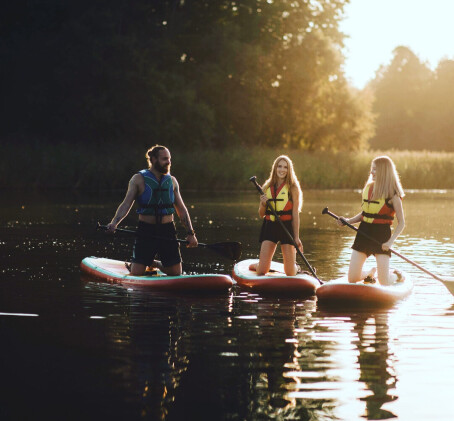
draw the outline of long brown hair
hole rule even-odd
[[[296,187],[298,192],[299,202],[299,207],[298,211],[300,212],[302,208],[303,198],[303,194],[297,177],[294,171],[293,163],[289,157],[285,155],[279,155],[274,161],[271,169],[269,178],[264,182],[263,186],[263,190],[266,191],[266,189],[272,185],[276,185],[278,182],[277,169],[278,163],[282,160],[286,161],[288,168],[287,174],[284,181],[290,193],[292,187]]]
[[[374,184],[371,200],[376,200],[382,198],[389,199],[396,195],[403,199],[405,194],[401,184],[400,178],[394,163],[388,156],[380,156],[373,159],[372,163],[374,163],[376,168],[375,177],[375,183],[373,181],[371,173],[366,183],[366,186],[372,183]]]

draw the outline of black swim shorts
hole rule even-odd
[[[279,241],[281,244],[289,244],[293,245],[292,241],[286,233],[278,221],[272,221],[264,219],[261,230],[259,240],[260,243],[267,240],[277,244]],[[287,229],[290,234],[293,235],[292,221],[281,221]]]
[[[355,239],[352,249],[363,253],[369,257],[370,255],[383,254],[391,256],[391,251],[385,251],[381,248],[381,244],[385,243],[391,236],[391,229],[389,224],[370,224],[372,223],[361,222],[358,228],[358,232]],[[378,244],[362,235],[361,232],[366,234],[380,243]]]
[[[150,266],[157,255],[161,261],[164,267],[168,267],[182,262],[179,243],[176,241],[176,230],[173,222],[161,224],[149,224],[139,220],[137,232],[137,237],[134,245],[133,252],[132,262]],[[162,237],[160,239],[152,237]]]

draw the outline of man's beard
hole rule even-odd
[[[169,173],[170,168],[170,164],[165,166],[161,166],[158,161],[154,164],[154,168],[160,173],[164,175]]]

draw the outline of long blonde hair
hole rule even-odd
[[[262,187],[264,191],[272,185],[276,185],[278,182],[277,169],[278,163],[282,160],[286,161],[288,168],[287,174],[284,181],[290,193],[292,187],[296,187],[298,192],[299,202],[299,206],[298,211],[301,212],[303,201],[303,194],[297,177],[294,171],[293,163],[289,157],[285,155],[279,155],[274,161],[271,169],[269,178],[265,181]]]
[[[372,183],[374,184],[371,200],[377,200],[381,198],[390,199],[396,194],[401,198],[403,198],[405,194],[397,171],[394,162],[387,156],[380,156],[373,159],[372,163],[375,163],[375,183],[371,173],[366,183],[366,186]]]

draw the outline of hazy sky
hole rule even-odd
[[[362,88],[371,79],[375,76],[375,72],[381,64],[387,64],[391,61],[394,48],[400,45],[408,46],[423,62],[427,62],[430,68],[434,69],[442,58],[454,59],[454,0],[351,0],[350,4],[345,7],[345,18],[340,25],[341,31],[350,37],[345,40],[346,45],[345,54],[346,59],[344,68],[346,76],[355,87]]]

